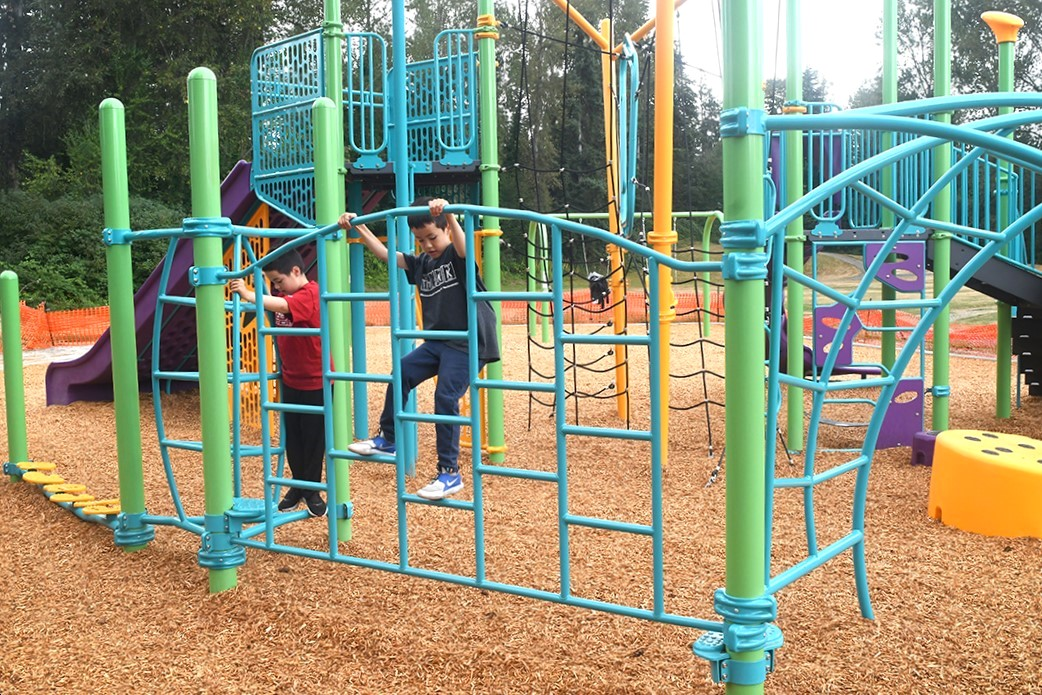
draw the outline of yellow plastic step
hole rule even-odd
[[[57,465],[51,462],[33,461],[29,461],[27,462],[19,462],[15,465],[19,468],[26,471],[42,471],[47,472],[54,471]]]
[[[121,510],[118,500],[113,501],[94,502],[86,502],[76,503],[75,506],[81,508],[84,514],[89,515],[112,515],[119,514]]]
[[[59,475],[46,473],[34,470],[26,473],[21,478],[26,482],[41,485],[62,483],[66,480]]]
[[[95,499],[93,495],[82,493],[78,494],[70,493],[56,493],[51,495],[48,499],[53,502],[57,503],[64,502],[93,502]]]
[[[78,494],[86,492],[86,485],[74,483],[57,483],[55,484],[48,484],[43,487],[45,492],[54,493],[61,493]]]

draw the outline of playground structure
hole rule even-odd
[[[551,271],[547,290],[503,293],[486,274],[489,291],[476,293],[473,275],[467,278],[470,301],[515,299],[552,304],[555,377],[548,381],[508,381],[471,365],[471,403],[480,403],[479,389],[487,391],[490,423],[496,409],[491,394],[506,391],[550,393],[564,403],[564,349],[571,344],[613,344],[648,352],[650,408],[645,429],[569,425],[563,407],[556,408],[556,469],[550,471],[503,465],[504,445],[487,446],[478,408],[455,424],[471,426],[473,501],[447,501],[438,506],[471,512],[475,519],[475,575],[449,576],[411,565],[404,513],[421,501],[403,491],[416,443],[404,443],[394,461],[400,527],[397,561],[374,560],[340,553],[352,534],[346,424],[354,421],[355,436],[365,435],[364,419],[353,417],[347,385],[369,383],[397,383],[396,373],[370,374],[354,349],[357,311],[368,301],[391,300],[393,366],[411,339],[476,338],[474,324],[465,334],[434,336],[411,328],[411,303],[392,272],[386,294],[343,285],[355,251],[333,224],[343,200],[335,155],[344,132],[336,102],[320,95],[293,113],[314,122],[314,172],[274,187],[292,191],[311,179],[316,203],[311,227],[294,231],[240,227],[221,217],[217,191],[215,78],[204,69],[189,77],[194,213],[181,230],[131,231],[125,210],[125,155],[120,148],[122,108],[111,100],[102,106],[107,201],[106,228],[112,267],[129,263],[129,242],[136,238],[185,235],[193,240],[194,264],[190,271],[199,336],[199,371],[151,368],[155,403],[161,402],[159,381],[198,381],[200,391],[202,442],[160,440],[163,446],[202,453],[206,490],[205,515],[149,516],[134,478],[140,479],[140,436],[133,433],[138,412],[132,295],[126,281],[114,280],[112,346],[121,475],[120,507],[91,512],[58,495],[82,493],[44,488],[51,500],[112,528],[118,544],[134,550],[151,540],[155,525],[172,525],[201,535],[200,563],[210,570],[211,591],[232,587],[248,546],[442,580],[706,630],[695,651],[712,662],[715,678],[731,685],[760,685],[770,669],[781,634],[772,626],[777,592],[839,554],[852,549],[862,614],[871,616],[864,562],[864,500],[869,468],[890,403],[902,387],[902,374],[918,355],[928,327],[938,324],[954,294],[1004,248],[1015,248],[1042,212],[1010,205],[1003,217],[987,222],[949,221],[942,197],[959,176],[988,156],[1007,165],[1021,182],[1042,169],[1039,152],[1004,137],[1008,130],[1040,121],[1038,95],[984,95],[814,115],[762,116],[753,105],[758,73],[753,61],[729,83],[723,121],[730,166],[725,187],[736,192],[762,176],[765,132],[904,132],[909,139],[844,167],[803,195],[786,188],[782,197],[796,199],[764,221],[769,206],[756,191],[732,198],[741,202],[725,213],[722,261],[687,262],[600,229],[531,212],[465,204],[449,208],[463,217],[471,256],[483,237],[486,263],[494,256],[498,220],[513,219],[547,228]],[[241,240],[252,235],[286,240],[280,250],[313,242],[322,286],[324,359],[352,368],[326,372],[327,483],[315,485],[329,494],[328,549],[315,550],[274,542],[276,529],[302,518],[304,513],[274,514],[273,505],[284,479],[265,416],[259,449],[228,440],[230,421],[224,391],[256,382],[267,413],[285,410],[267,394],[272,379],[262,339],[257,341],[257,372],[227,372],[223,341],[226,309],[236,322],[247,308],[234,299],[228,307],[220,288],[228,278],[251,276],[261,292],[260,268],[264,261]],[[670,612],[662,585],[661,472],[666,463],[669,323],[671,272],[722,275],[726,297],[728,502],[728,546],[736,558],[714,607],[724,620],[710,621]],[[558,488],[560,583],[557,591],[512,585],[489,578],[484,571],[482,478],[499,476],[548,483]],[[562,247],[570,235],[584,235],[644,260],[648,268],[650,320],[646,334],[582,335],[564,330]],[[823,285],[782,256],[802,239],[784,244],[786,229],[809,211],[854,191],[893,216],[892,232],[879,240],[861,283],[848,295]],[[567,486],[572,437],[597,437],[645,442],[650,450],[651,522],[639,524],[570,513]],[[649,609],[574,596],[569,583],[569,532],[573,526],[649,537],[654,594]],[[868,301],[869,284],[896,271],[891,259],[927,229],[966,235],[979,244],[936,295]],[[786,282],[792,314],[793,287],[804,286],[840,305],[831,349],[806,372],[801,350],[788,351],[796,370],[781,368],[781,330],[770,331],[766,404],[763,386],[763,309],[781,317]],[[860,310],[916,310],[921,317],[900,352],[870,367],[876,372],[857,382],[832,380]],[[814,446],[821,415],[832,391],[873,388],[873,413],[857,456],[820,471]],[[766,432],[779,421],[782,385],[790,395],[811,391],[812,409],[802,476],[775,477],[773,440],[749,413],[768,412]],[[772,573],[770,558],[773,491],[789,487],[804,491],[808,556],[793,566]],[[853,528],[840,539],[820,547],[814,527],[814,486],[849,472],[857,475]],[[936,182],[907,199],[888,189],[887,172],[932,151]],[[265,462],[262,498],[241,497],[240,460],[257,455]],[[41,485],[67,485],[21,464],[32,461],[23,448],[9,444],[8,474]],[[1032,108],[954,128],[943,117],[957,108]],[[360,217],[360,223],[386,221],[390,247],[403,249],[405,207]],[[409,151],[405,118],[398,112],[387,132],[398,155]],[[672,229],[668,192],[656,191],[655,229]],[[966,153],[953,167],[937,163],[947,141],[964,143]],[[439,422],[395,402],[399,422]],[[404,76],[399,72],[388,102],[406,103]],[[730,26],[729,39],[758,26],[758,14],[749,12],[746,26]],[[938,380],[935,362],[934,414],[949,388]],[[944,237],[935,236],[934,269],[943,268]],[[412,185],[395,180],[397,200],[412,198]],[[354,148],[364,155],[379,157],[380,148],[367,142]],[[787,344],[802,345],[802,335],[790,321]],[[17,418],[17,401],[8,382],[8,416]],[[363,158],[352,165],[361,170],[386,166]],[[233,268],[223,264],[226,244],[235,248]],[[442,144],[456,156],[463,141],[452,139]],[[772,261],[769,303],[762,291]],[[660,31],[658,42],[672,48],[667,31]],[[477,40],[491,52],[493,36]],[[286,329],[258,328],[260,336]],[[669,79],[658,79],[657,88],[668,89]]]

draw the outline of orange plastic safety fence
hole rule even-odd
[[[58,346],[89,345],[95,343],[109,326],[109,307],[105,306],[61,311],[47,311],[44,304],[34,308],[20,302],[22,341],[23,349],[29,350]]]

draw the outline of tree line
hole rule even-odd
[[[282,0],[187,0],[147,3],[131,0],[0,0],[0,257],[0,266],[19,271],[26,300],[60,308],[106,303],[105,288],[97,108],[102,99],[114,95],[125,104],[133,225],[138,228],[177,226],[189,209],[186,76],[195,66],[206,65],[218,76],[220,156],[223,171],[251,155],[249,61],[254,48],[321,26],[323,3]],[[513,0],[497,7],[499,79],[500,200],[504,206],[580,214],[604,210],[608,196],[601,101],[601,50],[547,0]],[[675,209],[719,209],[722,205],[719,87],[685,66],[683,51],[676,45],[674,144],[675,174],[672,182],[653,181],[654,33],[640,45],[638,209],[650,210],[654,185],[672,185]],[[995,44],[978,16],[991,5],[983,0],[953,0],[953,93],[996,89]],[[908,0],[901,8],[901,99],[931,95],[932,0]],[[474,26],[475,6],[448,0],[408,0],[410,61],[428,58],[438,30]],[[1009,0],[1005,8],[1027,20],[1017,52],[1017,89],[1038,91],[1041,8],[1031,0]],[[577,0],[571,4],[594,23],[611,14],[617,40],[649,19],[645,0]],[[388,1],[352,0],[342,4],[342,19],[350,31],[374,31],[390,39]],[[165,251],[164,245],[135,244],[136,280],[141,282]],[[803,77],[806,101],[828,100],[827,77],[809,69]],[[764,88],[767,109],[777,112],[784,97],[784,81],[768,80]],[[506,230],[506,261],[521,266],[524,243],[511,237],[521,230]],[[851,105],[879,103],[878,78],[860,89]]]

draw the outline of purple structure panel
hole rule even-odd
[[[900,292],[921,292],[925,286],[925,243],[918,241],[905,241],[896,243],[892,253],[898,260],[884,262],[876,276],[877,279]],[[883,247],[883,243],[870,243],[865,245],[864,260],[866,269],[876,259]]]

